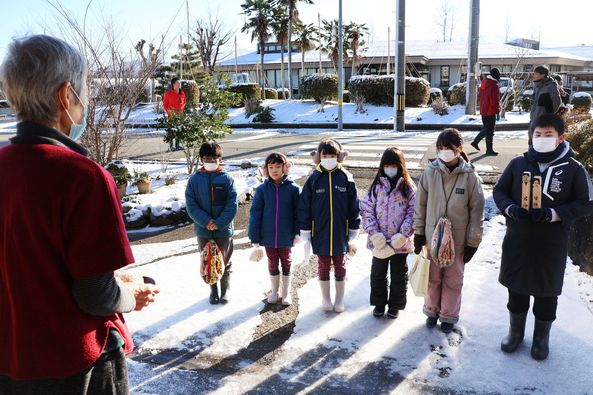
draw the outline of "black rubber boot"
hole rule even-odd
[[[536,318],[534,328],[533,341],[531,351],[531,355],[533,359],[538,360],[544,360],[548,357],[549,351],[549,336],[551,327],[553,321],[543,321]]]
[[[211,289],[211,293],[209,299],[210,304],[218,304],[219,302],[218,287],[217,283],[210,285]]]
[[[496,156],[499,154],[493,150],[493,136],[487,136],[485,137],[486,143],[486,155],[495,156]]]
[[[510,353],[514,352],[519,346],[522,342],[524,338],[524,334],[527,314],[527,312],[521,313],[516,314],[516,313],[509,312],[510,321],[509,332],[507,336],[501,341],[501,349],[503,352]]]
[[[229,289],[229,285],[230,273],[227,272],[222,276],[220,281],[221,287],[220,303],[224,304],[228,303],[229,300],[226,294]]]

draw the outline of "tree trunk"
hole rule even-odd
[[[302,49],[301,60],[301,78],[299,82],[299,95],[301,92],[301,87],[302,79],[303,79],[305,75],[305,71],[304,64],[305,53],[304,49]],[[301,98],[302,100],[302,95]]]
[[[285,82],[284,73],[284,46],[285,45],[281,44],[281,80],[282,94],[282,98],[285,99],[286,99],[284,96]]]
[[[265,92],[265,79],[264,62],[264,58],[265,44],[262,40],[260,43],[260,56],[261,76],[261,80],[260,80],[262,88],[262,97],[265,101],[266,97]]]
[[[574,264],[578,265],[581,269],[591,275],[593,275],[593,214],[579,219],[572,223],[569,232],[568,254]]]
[[[289,2],[289,8],[288,33],[288,79],[289,93],[288,98],[291,99],[292,97],[292,74],[291,76],[292,68],[292,49],[291,45],[292,27],[292,22],[293,12],[292,3]]]

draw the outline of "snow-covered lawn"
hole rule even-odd
[[[487,203],[487,217],[494,215],[485,225],[484,239],[475,257],[466,267],[461,318],[456,331],[449,335],[425,327],[421,299],[408,292],[408,305],[396,321],[373,318],[369,304],[369,278],[371,255],[365,248],[365,234],[358,238],[359,253],[347,263],[346,313],[338,314],[322,312],[320,308],[320,290],[315,278],[298,290],[299,312],[294,333],[275,356],[275,362],[259,369],[253,369],[253,361],[246,361],[242,369],[216,383],[207,377],[191,378],[199,373],[176,369],[175,364],[156,366],[131,360],[129,366],[131,385],[135,392],[147,394],[185,394],[212,391],[223,394],[266,390],[265,384],[278,382],[283,393],[292,393],[304,388],[310,391],[331,386],[332,380],[357,383],[380,363],[392,377],[385,379],[394,393],[418,393],[418,387],[474,393],[592,394],[593,386],[590,370],[593,359],[593,280],[568,263],[563,295],[559,298],[558,317],[551,331],[549,359],[544,362],[535,362],[529,355],[534,317],[530,314],[525,342],[516,353],[509,355],[500,352],[499,343],[507,330],[506,290],[497,281],[502,240],[505,230],[503,216],[497,215],[490,196]],[[127,315],[127,321],[134,334],[136,345],[141,351],[157,353],[165,347],[196,353],[201,367],[206,369],[212,356],[217,360],[234,354],[251,342],[254,329],[261,321],[259,314],[265,293],[269,288],[266,263],[253,263],[248,260],[249,250],[236,250],[233,259],[232,301],[226,305],[212,306],[208,304],[209,287],[200,279],[197,253],[169,258],[150,264],[154,259],[195,247],[195,242],[190,239],[177,242],[133,247],[136,259],[144,264],[129,271],[155,278],[162,291],[157,302],[144,311]],[[302,262],[302,247],[295,247],[295,264]],[[372,389],[352,387],[350,391],[361,393]],[[196,387],[196,382],[204,383],[204,388]]]

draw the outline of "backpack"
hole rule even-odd
[[[201,262],[200,269],[200,273],[204,281],[209,285],[216,284],[218,278],[223,276],[225,267],[222,252],[214,240],[210,240],[203,248],[200,255]]]

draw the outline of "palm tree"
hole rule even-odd
[[[297,6],[297,4],[299,1],[305,4],[314,4],[313,0],[274,0],[276,4],[280,5],[284,5],[288,10],[289,21],[288,26],[288,56],[289,78],[289,97],[293,96],[292,95],[292,80],[291,76],[292,61],[292,49],[291,45],[292,39],[292,27],[298,22],[299,18],[299,12]]]
[[[344,41],[347,42],[347,46],[351,52],[352,71],[351,75],[353,76],[356,75],[356,67],[360,64],[360,60],[359,51],[366,43],[362,38],[369,33],[368,27],[364,24],[358,24],[354,22],[350,22],[349,24],[345,26]]]
[[[274,9],[274,20],[271,25],[272,30],[276,37],[276,39],[280,45],[281,49],[281,76],[282,98],[285,99],[284,94],[285,83],[284,68],[284,48],[287,43],[288,39],[288,16],[285,7],[281,5]]]
[[[319,47],[322,53],[326,54],[332,62],[335,72],[337,69],[338,61],[339,53],[338,55],[339,47],[338,26],[338,22],[337,18],[332,20],[322,20],[322,28],[319,34],[320,38]],[[344,40],[343,45],[343,50],[346,52],[348,42]]]
[[[295,30],[298,34],[295,43],[301,52],[301,78],[305,76],[304,60],[305,56],[305,52],[315,49],[315,43],[318,42],[318,29],[313,24],[309,24],[305,25],[301,23],[298,23]]]
[[[251,31],[251,41],[257,40],[260,52],[261,60],[261,71],[260,84],[262,85],[263,97],[265,99],[265,82],[264,66],[265,44],[269,38],[271,25],[273,21],[273,0],[246,0],[241,6],[243,10],[243,14],[247,15],[248,19],[243,27],[242,26],[241,32]]]

